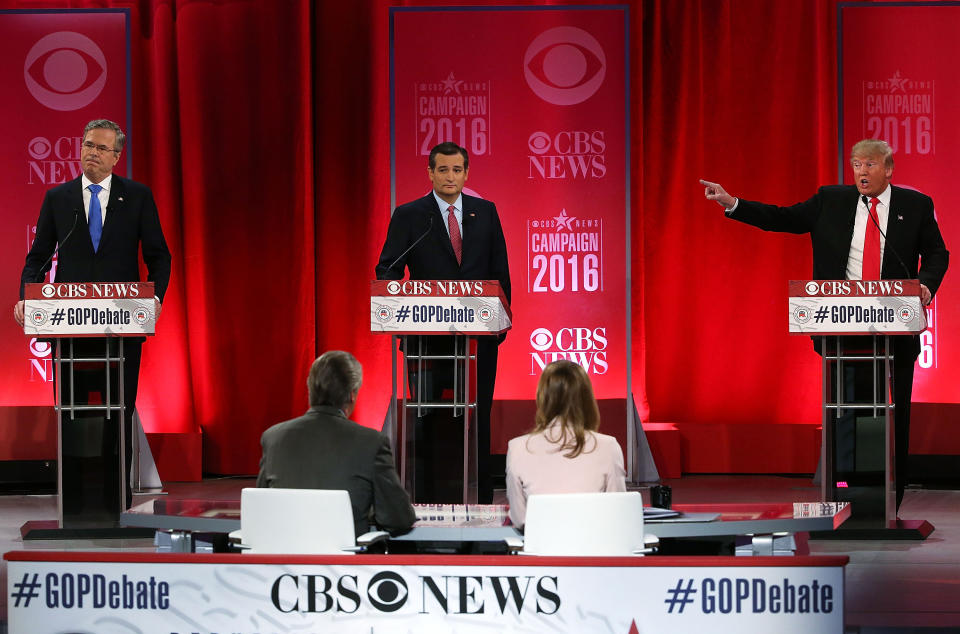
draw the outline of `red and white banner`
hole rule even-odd
[[[154,289],[154,283],[111,282],[107,283],[51,283],[26,285],[24,310],[25,314],[24,332],[29,335],[45,337],[123,335],[154,335],[156,323]]]
[[[2,305],[12,306],[17,299],[16,288],[24,258],[33,241],[40,206],[46,190],[79,176],[83,126],[96,117],[114,120],[128,133],[130,107],[128,45],[129,10],[98,10],[48,11],[7,11],[0,13],[0,82],[5,88],[0,110],[4,120],[17,123],[7,127],[0,165],[4,203],[0,208],[0,270],[5,271],[7,293],[0,298]],[[11,316],[0,320],[0,406],[51,404],[53,393],[48,383],[53,380],[51,346],[26,337]],[[114,171],[122,175],[128,175],[130,155],[129,146]]]
[[[134,631],[194,633],[288,631],[387,633],[428,632],[639,632],[792,633],[843,631],[844,567],[847,557],[825,557],[709,558],[579,558],[504,556],[330,556],[296,557],[244,555],[129,555],[105,558],[102,553],[32,553],[25,551],[7,554],[9,628],[10,634],[79,631],[107,634]]]
[[[848,3],[840,8],[841,137],[843,145],[840,156],[843,182],[853,183],[848,157],[850,146],[865,137],[886,140],[894,151],[895,167],[892,180],[895,185],[916,189],[934,198],[937,220],[948,249],[955,249],[960,242],[960,224],[956,212],[955,170],[951,161],[946,159],[960,131],[960,121],[953,115],[960,97],[954,60],[943,52],[954,50],[960,22],[960,6],[948,3],[927,4],[897,3]],[[921,334],[921,352],[914,377],[913,400],[917,402],[959,403],[960,393],[956,388],[960,377],[960,288],[949,273],[928,310],[928,329]],[[877,34],[889,34],[882,47],[877,47]],[[923,34],[917,37],[899,37],[903,33]]]
[[[629,349],[627,262],[628,211],[627,12],[626,7],[532,7],[392,8],[393,199],[396,204],[419,198],[431,190],[426,168],[429,150],[438,143],[452,140],[470,152],[469,177],[464,192],[496,202],[506,239],[511,273],[513,328],[500,348],[496,399],[532,400],[542,368],[553,360],[567,358],[579,363],[589,372],[597,398],[624,398],[628,391]],[[456,41],[455,54],[438,54],[432,43],[446,38]]]
[[[789,286],[789,332],[799,334],[831,335],[856,333],[899,334],[919,333],[926,327],[926,314],[921,305],[919,281],[915,280],[813,280],[809,281],[790,281]]]
[[[491,281],[443,280],[412,280],[372,281],[371,286],[371,332],[384,333],[446,334],[451,333],[474,334],[499,334],[511,328],[511,314],[505,298],[498,282]]]

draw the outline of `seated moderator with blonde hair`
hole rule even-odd
[[[506,462],[506,483],[510,517],[516,527],[524,526],[527,497],[532,494],[555,493],[621,492],[626,490],[623,454],[615,437],[598,433],[600,418],[590,379],[581,366],[568,360],[560,360],[547,365],[539,380],[536,397],[537,409],[533,431],[509,441]]]

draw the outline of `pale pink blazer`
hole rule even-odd
[[[533,494],[554,493],[621,492],[626,490],[623,454],[617,441],[613,436],[587,431],[583,453],[573,458],[563,456],[570,450],[562,450],[561,426],[558,420],[554,420],[544,432],[520,436],[509,441],[506,462],[506,488],[511,522],[518,527],[524,526],[527,497]]]

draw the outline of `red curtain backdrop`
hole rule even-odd
[[[389,219],[390,187],[389,159],[388,8],[398,2],[143,0],[127,2],[0,2],[3,8],[129,7],[132,11],[134,177],[153,187],[174,259],[174,274],[156,338],[147,345],[141,384],[149,431],[203,429],[205,472],[228,474],[256,473],[261,430],[306,409],[305,374],[316,352],[339,347],[354,352],[366,368],[358,420],[379,427],[389,396],[389,341],[367,334],[368,286]],[[698,177],[720,181],[735,195],[787,204],[806,198],[819,184],[836,182],[836,2],[804,0],[652,0],[630,2],[632,265],[635,398],[652,421],[815,422],[818,418],[818,363],[808,340],[785,335],[785,281],[810,276],[809,246],[805,237],[766,234],[723,218],[721,208],[704,200]],[[425,33],[424,44],[455,61],[459,39]]]
[[[706,202],[698,178],[719,182],[734,196],[788,205],[811,197],[818,185],[837,182],[836,8],[833,2],[745,0],[731,1],[646,2],[642,36],[637,37],[643,48],[643,158],[635,164],[643,173],[643,188],[633,212],[644,220],[642,247],[633,251],[644,267],[643,285],[633,287],[645,300],[643,328],[646,333],[646,386],[652,421],[766,423],[820,421],[819,361],[808,338],[787,336],[786,282],[791,279],[809,279],[812,270],[809,237],[767,233],[727,219],[718,205]]]

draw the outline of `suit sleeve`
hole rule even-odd
[[[374,490],[374,517],[376,525],[381,529],[393,534],[404,532],[410,529],[416,520],[415,512],[408,495],[402,486],[397,475],[388,437],[380,436],[381,442],[375,459]]]
[[[766,231],[783,232],[799,234],[808,233],[814,229],[821,210],[821,190],[808,200],[791,206],[783,207],[758,202],[739,199],[736,207],[729,217]]]
[[[270,488],[269,470],[270,471],[268,456],[268,441],[261,435],[261,444],[262,450],[256,487],[261,488]]]
[[[152,193],[148,189],[144,203],[141,234],[141,245],[143,257],[148,271],[148,280],[154,283],[156,295],[162,302],[169,282],[171,271],[171,255],[163,235],[158,212]]]
[[[508,302],[511,302],[511,286],[506,243],[500,219],[494,204],[493,209],[494,235],[491,247],[489,267],[494,279],[499,281]]]
[[[24,267],[22,271],[19,295],[20,299],[24,299],[24,284],[38,281],[51,266],[47,261],[53,253],[58,240],[56,227],[53,215],[53,206],[50,200],[50,191],[44,197],[37,223],[36,235],[26,258]]]
[[[375,271],[377,280],[398,280],[403,278],[406,265],[406,256],[398,260],[410,244],[410,219],[398,209],[394,210],[389,224],[386,238]],[[389,266],[396,261],[393,267]]]
[[[918,248],[921,260],[918,278],[921,283],[927,286],[932,294],[936,293],[948,268],[949,255],[942,236],[932,207],[926,212],[920,228]]]

